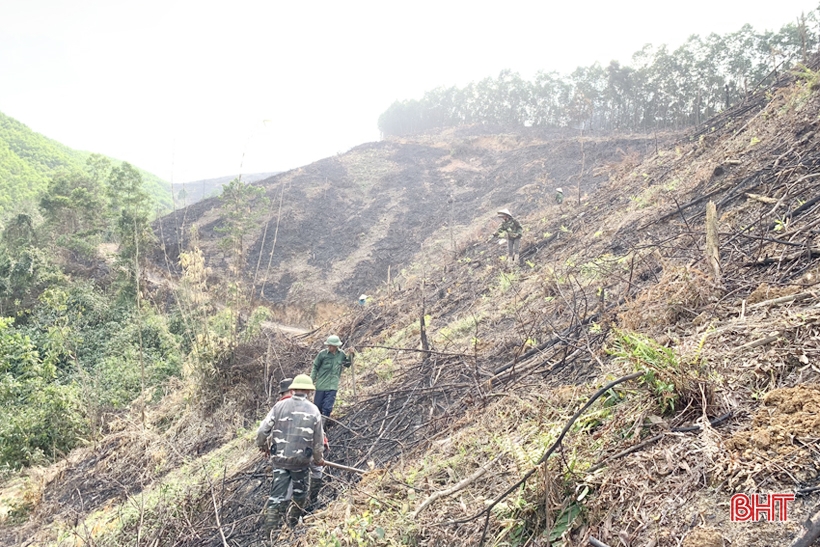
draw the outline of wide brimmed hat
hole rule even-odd
[[[327,338],[325,345],[331,345],[336,346],[338,347],[342,345],[342,343],[339,337],[335,335],[332,335]]]
[[[281,380],[279,384],[279,391],[280,395],[290,390],[291,388],[291,383],[293,382],[293,378],[286,378],[282,380]]]
[[[305,390],[314,391],[315,387],[312,381],[311,377],[305,374],[301,374],[296,376],[290,385],[290,390]]]
[[[498,211],[497,210],[497,215],[504,215],[512,217],[512,215],[509,209],[505,208]]]

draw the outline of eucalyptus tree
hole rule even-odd
[[[596,63],[563,76],[553,72],[540,72],[529,82],[510,70],[503,70],[496,78],[488,77],[460,88],[439,88],[426,93],[420,101],[396,101],[379,119],[379,127],[384,134],[403,134],[465,124],[494,124],[508,126],[568,126],[596,130],[655,130],[663,128],[681,128],[702,123],[724,109],[742,100],[760,85],[765,85],[817,49],[820,33],[818,11],[814,10],[781,28],[778,32],[757,32],[748,24],[735,32],[723,35],[711,34],[703,38],[695,34],[677,48],[647,45],[633,55],[631,64],[625,65],[613,60],[605,68]]]

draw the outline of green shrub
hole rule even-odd
[[[53,364],[43,360],[30,338],[14,330],[11,318],[0,318],[0,465],[15,468],[42,462],[66,452],[75,446],[88,430],[76,387],[59,383],[56,379],[56,368]]]
[[[670,412],[675,410],[679,403],[681,390],[686,386],[686,376],[683,372],[676,351],[663,346],[653,339],[637,333],[615,329],[616,338],[609,352],[618,359],[631,363],[636,371],[645,371],[645,375],[641,381],[651,389],[659,405],[662,412]]]

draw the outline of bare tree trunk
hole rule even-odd
[[[420,317],[420,336],[421,340],[422,348],[425,352],[429,351],[429,344],[426,332],[425,321],[425,309],[424,304],[422,299],[422,305]]]
[[[718,226],[716,206],[714,202],[710,200],[707,205],[706,210],[706,259],[710,266],[713,279],[716,283],[720,283],[721,279],[721,270],[719,248]]]
[[[583,135],[583,127],[582,125],[581,134],[581,170],[579,174],[578,187],[578,206],[582,205],[581,204],[581,197],[582,199],[581,189],[585,168],[585,153]]]

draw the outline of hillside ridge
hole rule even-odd
[[[376,287],[408,266],[422,249],[428,260],[439,260],[464,244],[479,230],[489,230],[498,208],[511,206],[517,215],[525,215],[553,199],[555,188],[563,186],[568,195],[577,196],[579,176],[584,194],[606,179],[606,166],[629,156],[633,162],[655,146],[655,138],[643,135],[586,136],[564,131],[529,131],[495,134],[486,129],[470,128],[437,135],[365,143],[347,152],[258,182],[271,206],[258,220],[258,228],[251,234],[244,274],[248,281],[257,280],[253,290],[263,301],[287,316],[281,319],[307,325],[324,320],[321,309],[340,309]],[[162,249],[153,260],[161,268],[173,270],[180,249],[188,248],[195,239],[214,275],[225,275],[228,257],[219,249],[221,214],[219,198],[210,198],[158,220],[153,231],[160,235]]]
[[[0,112],[0,212],[7,212],[12,210],[23,202],[37,199],[47,186],[49,180],[60,171],[84,171],[90,152],[75,150],[54,140],[33,131],[24,124]],[[158,177],[140,169],[148,193],[154,198],[160,210],[170,210],[172,202],[169,185]],[[122,161],[113,159],[114,165],[119,165]]]

